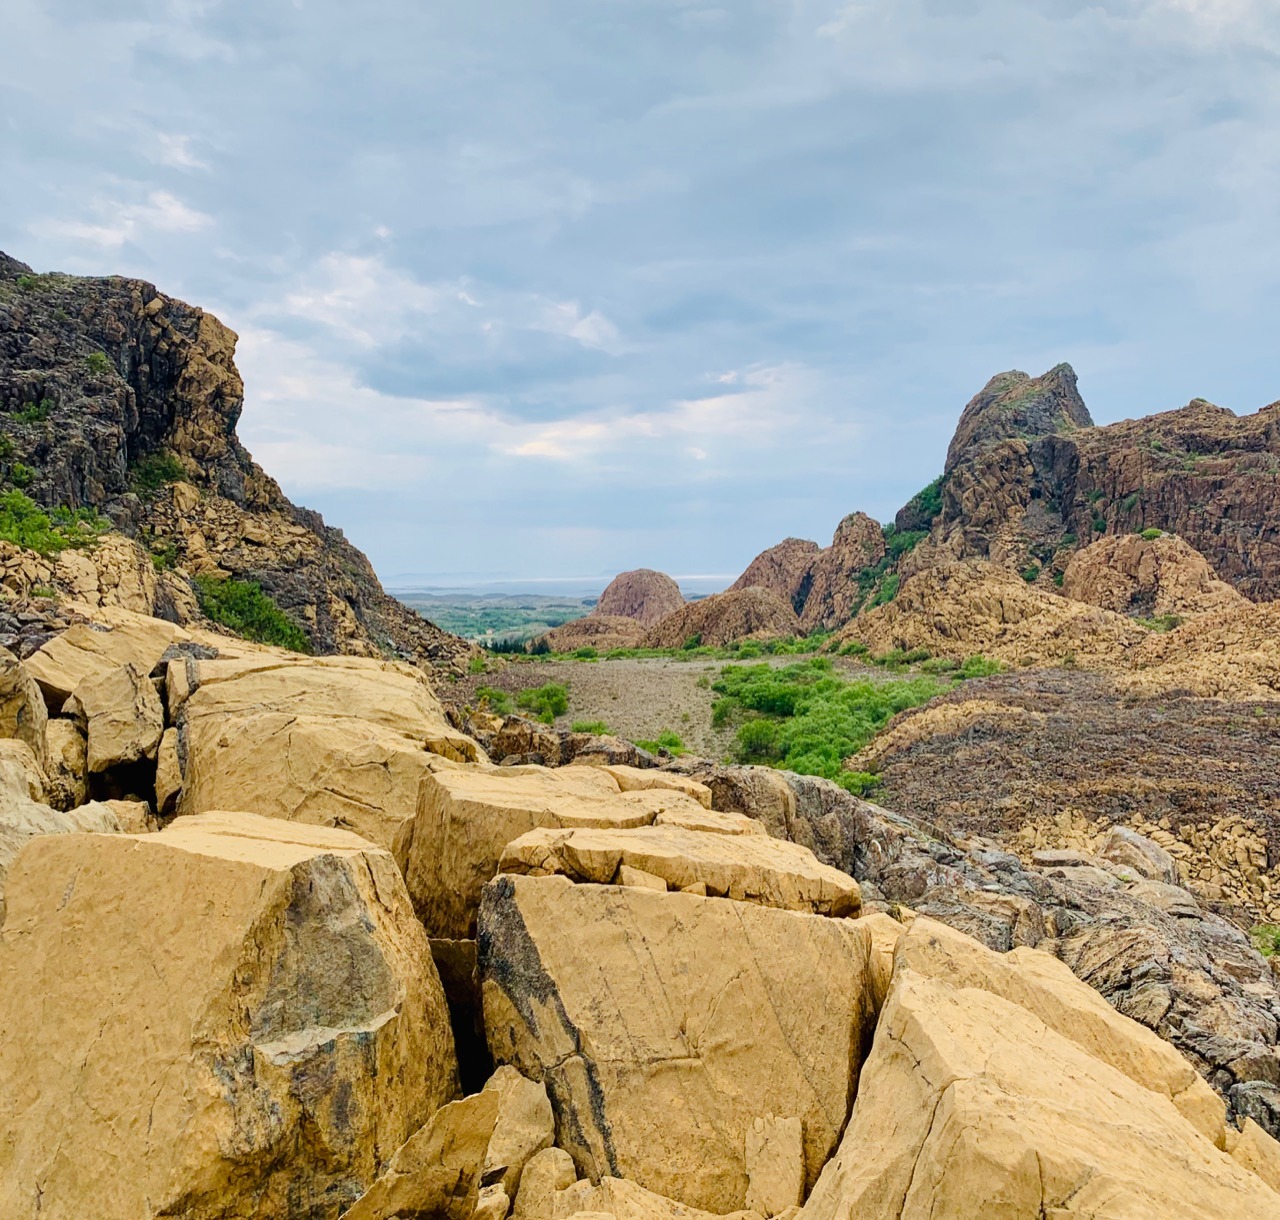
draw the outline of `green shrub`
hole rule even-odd
[[[1053,578],[1053,582],[1055,586],[1059,588],[1063,587],[1065,578],[1065,573],[1062,571],[1055,571]]]
[[[857,640],[845,642],[839,649],[837,655],[842,656],[866,656],[869,652],[868,646],[864,643]]]
[[[1153,631],[1161,633],[1169,632],[1182,624],[1183,618],[1175,614],[1167,614],[1148,618],[1141,618],[1135,619],[1139,624]]]
[[[486,659],[482,656],[473,656],[468,663],[468,673],[474,675],[485,673],[488,668]]]
[[[95,376],[102,376],[112,371],[114,367],[106,354],[100,351],[95,351],[86,357],[86,366],[91,374]]]
[[[133,464],[130,470],[130,485],[134,491],[141,494],[154,493],[164,486],[187,479],[187,473],[179,459],[169,452],[161,450],[139,457]]]
[[[53,405],[50,399],[43,399],[38,402],[25,403],[13,416],[16,422],[24,424],[34,424],[48,419]]]
[[[775,670],[767,665],[726,667],[713,687],[722,697],[713,707],[713,724],[741,717],[733,754],[738,761],[768,762],[797,772],[822,776],[858,792],[869,781],[843,769],[843,760],[858,751],[895,713],[927,701],[951,685],[926,676],[894,681],[848,680],[836,673],[829,657],[817,657]]]
[[[1107,525],[1106,519],[1101,514],[1095,513],[1092,519],[1092,528],[1094,532],[1100,533],[1105,532]]]
[[[890,572],[883,580],[874,596],[869,603],[869,608],[887,604],[896,598],[900,585],[900,575],[896,572]]]
[[[206,576],[197,576],[194,581],[198,600],[202,611],[208,618],[253,641],[278,646],[301,653],[310,653],[313,647],[307,634],[280,609],[258,583],[233,580],[219,580]]]
[[[1095,489],[1088,494],[1087,499],[1088,503],[1095,504],[1103,498],[1104,492],[1100,489]]]
[[[1028,583],[1034,583],[1038,578],[1041,572],[1040,565],[1032,564],[1023,570],[1021,574],[1024,580]]]
[[[48,513],[21,491],[14,490],[0,494],[0,538],[44,555],[56,554],[64,549],[91,545],[101,533],[110,528],[110,523],[89,509],[73,510],[63,507]]]
[[[1143,540],[1149,541],[1153,541],[1163,536],[1163,531],[1157,528],[1150,528],[1142,530],[1140,535]]]
[[[568,709],[568,696],[566,686],[554,683],[548,683],[538,688],[532,688],[519,692],[516,698],[516,703],[519,708],[529,712],[537,719],[551,725],[557,716],[565,714]]]
[[[56,600],[59,596],[56,589],[47,585],[36,585],[31,587],[30,591],[30,595],[35,598],[51,600]]]
[[[861,771],[855,772],[843,771],[836,782],[854,795],[865,796],[881,786],[884,782],[881,776],[869,772]]]
[[[38,287],[38,276],[27,274],[21,274],[16,279],[18,287],[24,291],[29,291]]]
[[[1133,510],[1139,502],[1140,496],[1135,492],[1126,497],[1122,502],[1120,507],[1123,512],[1127,513]]]
[[[14,462],[9,468],[9,480],[16,488],[27,488],[34,480],[37,473],[33,468],[20,462]]]
[[[491,712],[496,715],[506,716],[513,711],[512,699],[509,693],[483,684],[476,689],[476,699]]]
[[[657,753],[664,750],[673,755],[678,756],[685,752],[685,746],[679,735],[670,730],[662,730],[655,740],[635,741],[635,745],[652,753]]]
[[[1250,929],[1249,936],[1254,946],[1262,956],[1270,958],[1280,952],[1280,925],[1270,924],[1259,924]]]
[[[574,733],[584,733],[599,736],[611,735],[609,727],[606,723],[600,720],[573,721],[571,728]]]
[[[576,650],[570,654],[573,659],[581,661],[596,661],[599,657],[598,650],[592,646],[585,646]]]
[[[0,460],[7,460],[12,457],[15,451],[14,443],[11,437],[7,434],[0,434]]]
[[[1003,665],[997,660],[985,658],[980,653],[967,658],[959,668],[959,676],[964,679],[992,676],[1003,671]]]
[[[699,648],[702,643],[702,638],[700,634],[693,634],[686,639],[681,646],[682,651],[689,651]]]
[[[171,539],[153,539],[150,546],[151,556],[154,568],[158,571],[165,571],[173,569],[176,565],[177,559],[177,546],[175,541]]]
[[[921,519],[931,521],[941,513],[943,504],[943,487],[945,476],[940,476],[919,492],[908,502],[907,509]]]

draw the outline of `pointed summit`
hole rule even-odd
[[[1036,379],[1016,370],[996,375],[965,407],[948,450],[945,470],[948,474],[960,461],[978,451],[1001,441],[1014,438],[1029,439],[1093,425],[1093,420],[1077,389],[1076,375],[1070,364],[1062,363]]]

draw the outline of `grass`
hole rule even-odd
[[[633,744],[651,753],[657,753],[664,750],[673,755],[678,756],[686,752],[686,747],[679,735],[668,729],[664,729],[658,735],[656,739],[637,741]]]
[[[557,716],[565,714],[568,709],[568,698],[566,686],[555,683],[547,683],[542,686],[521,691],[516,698],[516,703],[519,708],[532,714],[534,718],[548,724],[552,724]]]
[[[572,722],[571,728],[572,732],[589,734],[597,736],[606,736],[611,735],[611,730],[605,722],[600,720],[581,720]]]
[[[1254,946],[1262,956],[1269,958],[1280,952],[1280,925],[1270,924],[1260,924],[1250,929],[1249,936]]]
[[[486,659],[482,656],[473,656],[468,663],[468,673],[473,675],[485,673],[488,667]]]
[[[132,489],[139,494],[154,493],[164,486],[172,483],[186,480],[187,472],[178,459],[173,455],[165,451],[157,451],[138,458],[133,464],[130,470],[130,484]]]
[[[47,556],[56,554],[65,549],[92,545],[102,533],[112,528],[109,522],[89,509],[74,510],[64,507],[47,512],[19,489],[0,494],[0,539]]]
[[[47,420],[51,414],[53,403],[48,399],[43,399],[38,402],[30,402],[23,404],[21,408],[13,414],[13,419],[17,422],[23,424],[33,424]]]
[[[483,708],[496,715],[504,716],[510,714],[513,710],[512,698],[509,693],[483,684],[476,689],[476,697]]]
[[[763,763],[832,780],[852,791],[866,791],[875,778],[846,771],[842,761],[857,752],[895,713],[922,704],[949,688],[951,683],[927,675],[895,680],[847,679],[837,674],[830,658],[818,657],[777,669],[766,666],[726,666],[712,688],[721,696],[713,706],[713,723],[720,726],[739,721],[733,757],[741,763]]]
[[[1148,618],[1137,618],[1136,621],[1141,625],[1155,632],[1166,633],[1180,626],[1184,620],[1181,616],[1174,614],[1167,614]]]
[[[233,580],[221,580],[199,575],[194,581],[200,606],[208,618],[253,641],[282,647],[300,653],[312,653],[311,641],[302,629],[280,609],[258,583]]]

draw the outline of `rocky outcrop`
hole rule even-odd
[[[544,1082],[556,1114],[557,1144],[572,1155],[581,1177],[619,1176],[689,1206],[723,1214],[743,1207],[748,1185],[745,1145],[755,1118],[769,1113],[803,1120],[805,1182],[813,1182],[843,1128],[871,1015],[868,993],[868,938],[851,922],[707,897],[601,885],[574,885],[563,877],[502,877],[487,886],[480,918],[479,954],[486,1028],[494,1058]]]
[[[378,1167],[454,1092],[457,1071],[444,1001],[424,936],[391,857],[352,835],[244,815],[221,814],[180,819],[159,835],[47,835],[26,848],[9,876],[9,907],[0,940],[3,975],[26,980],[0,995],[0,1092],[24,1102],[0,1114],[0,1213],[11,1218],[82,1214],[92,1198],[109,1199],[112,1214],[225,1218],[286,1214],[335,1219],[375,1178]]]
[[[683,608],[685,601],[677,583],[665,574],[649,569],[639,569],[619,574],[606,588],[589,617],[617,617],[628,618],[650,627],[663,618]]]
[[[729,587],[729,591],[763,588],[773,591],[791,604],[797,615],[802,614],[812,583],[812,566],[822,550],[816,542],[788,537],[782,542],[764,551],[751,562],[741,576]]]
[[[1224,610],[1241,610],[1249,604],[1245,597],[1217,577],[1204,557],[1174,535],[1164,534],[1149,539],[1138,533],[1106,537],[1073,554],[1064,571],[1062,593],[1068,598],[1126,614],[1157,618],[1168,616],[1182,618]]]
[[[18,462],[31,471],[26,491],[44,507],[93,508],[180,573],[255,581],[305,631],[317,651],[389,655],[442,666],[464,661],[472,649],[428,623],[384,592],[365,557],[315,513],[293,506],[244,449],[234,433],[243,403],[243,386],[233,360],[236,336],[213,316],[162,294],[139,279],[41,275],[7,257],[0,268],[0,403],[10,450],[3,463],[6,474]],[[146,560],[121,556],[106,566],[67,555],[64,585],[77,598],[92,591],[103,605],[131,588],[127,608],[175,616]]]
[[[615,648],[634,648],[640,646],[645,636],[645,626],[635,618],[613,615],[594,614],[570,622],[551,630],[542,638],[553,653],[568,653],[589,647],[603,653]]]
[[[713,595],[688,604],[684,609],[668,616],[649,629],[642,642],[644,646],[658,648],[681,648],[691,640],[706,646],[721,646],[749,639],[772,639],[797,634],[800,629],[799,621],[789,603],[772,591],[756,587]]]

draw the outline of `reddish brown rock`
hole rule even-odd
[[[701,645],[716,647],[747,639],[770,639],[800,634],[800,623],[792,607],[776,593],[765,589],[750,588],[713,595],[689,604],[682,610],[668,616],[649,630],[643,640],[644,647],[679,648],[695,637]]]
[[[736,591],[754,587],[771,590],[789,602],[798,614],[802,611],[811,586],[813,564],[822,551],[816,542],[794,538],[788,538],[756,557],[728,591]]]
[[[610,616],[631,619],[647,626],[656,623],[666,616],[683,608],[685,601],[677,583],[664,573],[648,569],[638,569],[619,574],[605,589],[590,617]]]

